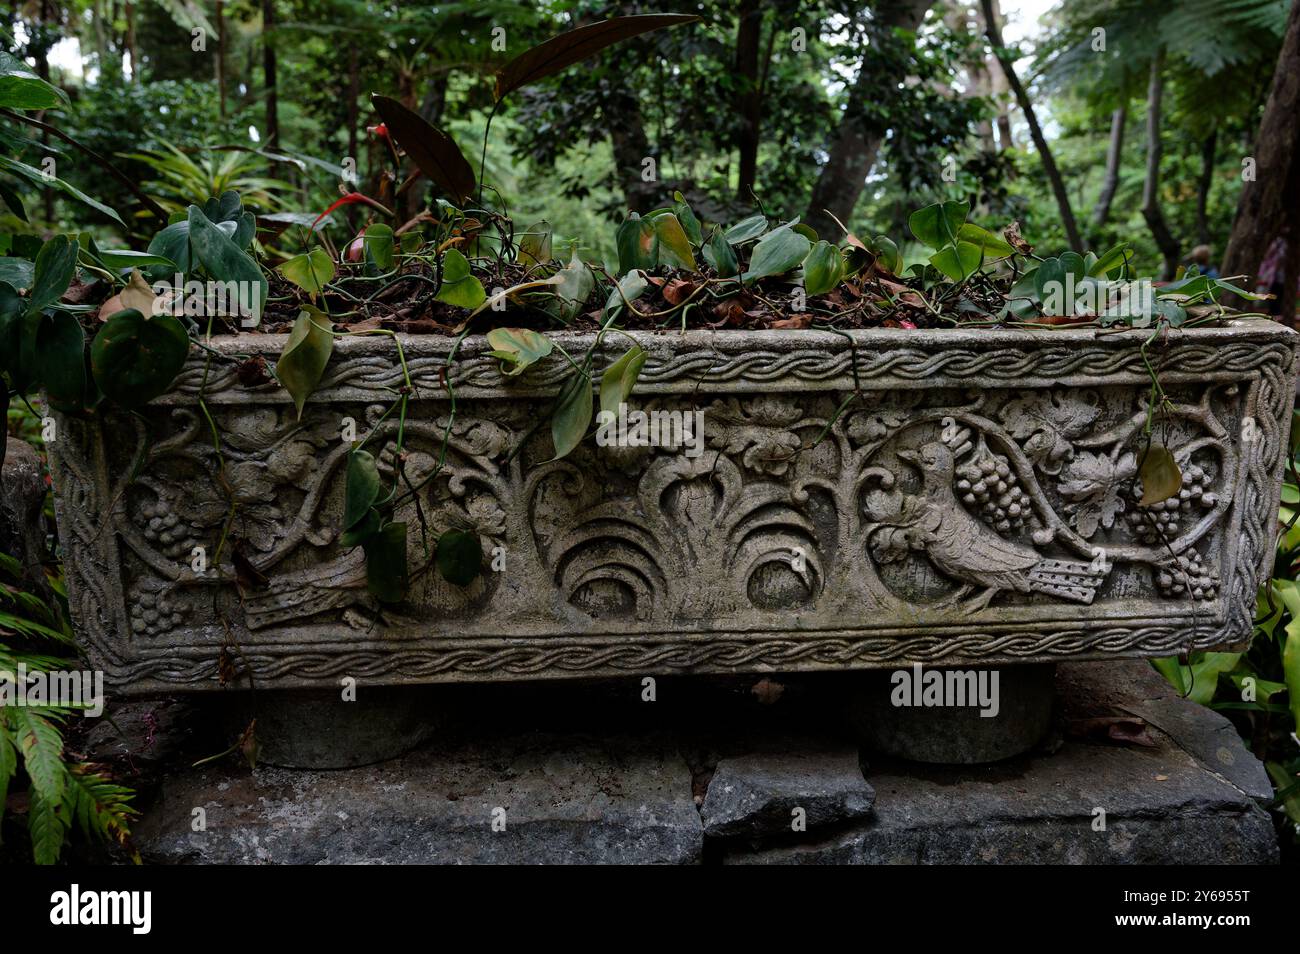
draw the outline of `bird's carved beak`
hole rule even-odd
[[[919,462],[915,452],[906,450],[902,450],[897,452],[896,456],[900,459],[915,466],[919,466]]]

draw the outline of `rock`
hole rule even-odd
[[[33,591],[43,598],[49,598],[51,594],[42,566],[47,557],[45,528],[42,513],[47,490],[40,458],[32,447],[20,439],[12,438],[7,443],[0,480],[0,552],[14,556],[24,568],[24,574]]]
[[[1054,697],[1054,665],[1048,664],[958,670],[910,667],[860,674],[845,701],[844,716],[853,732],[869,750],[919,762],[943,764],[974,764],[994,762],[1027,752],[1039,743],[1050,729]],[[991,701],[993,715],[985,716],[975,692],[961,705],[895,705],[895,672],[909,680],[904,684],[909,689],[916,680],[974,673],[978,683]]]
[[[699,863],[704,832],[691,798],[691,778],[685,764],[665,737],[616,735],[603,739],[530,733],[503,737],[478,738],[424,748],[396,760],[364,768],[322,772],[260,767],[253,773],[232,763],[178,772],[165,782],[160,803],[137,827],[135,841],[147,863],[389,863],[621,863],[626,864]],[[191,830],[195,807],[205,809],[206,831]]]
[[[1060,667],[1058,682],[1066,720],[1117,709],[1155,713],[1152,747],[1072,739],[1052,753],[1023,756],[986,767],[924,766],[898,761],[874,763],[866,778],[878,794],[870,821],[811,843],[783,844],[756,851],[729,849],[721,860],[728,864],[1045,863],[1128,864],[1264,864],[1278,861],[1278,844],[1271,817],[1257,804],[1262,768],[1245,749],[1224,737],[1222,716],[1178,697],[1161,680],[1148,680],[1149,664],[1138,660],[1121,663],[1071,664]],[[1218,749],[1231,753],[1227,766]]]
[[[802,808],[808,832],[863,818],[869,814],[875,794],[862,775],[857,750],[843,749],[837,751],[761,753],[728,758],[719,762],[708,787],[701,811],[706,836],[722,838],[739,837],[790,836],[794,810]]]

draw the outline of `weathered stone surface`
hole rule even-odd
[[[256,771],[216,768],[183,771],[165,782],[159,804],[139,826],[136,840],[146,860],[155,863],[615,863],[646,864],[699,862],[704,831],[690,795],[690,773],[670,743],[661,738],[612,736],[600,740],[539,734],[520,734],[430,747],[378,766],[330,772],[298,771],[259,767]],[[191,831],[193,808],[206,810],[207,831]],[[493,831],[493,819],[504,820],[504,830]]]
[[[0,474],[0,552],[14,556],[23,568],[28,585],[40,596],[48,597],[50,592],[43,568],[46,558],[46,531],[42,515],[47,490],[39,457],[32,447],[18,438],[10,438],[5,448],[2,470]]]
[[[1130,705],[1165,706],[1179,717],[1149,731],[1155,747],[1127,746],[1071,736],[1057,748],[983,767],[940,767],[874,758],[865,771],[876,798],[869,815],[812,825],[806,834],[759,824],[757,811],[745,837],[707,838],[705,822],[718,818],[722,784],[741,776],[771,804],[855,791],[856,760],[831,729],[835,680],[814,676],[788,680],[781,702],[758,706],[747,690],[662,679],[657,703],[641,703],[638,684],[461,687],[457,714],[436,741],[399,759],[370,767],[331,772],[248,769],[231,759],[198,769],[188,769],[196,754],[173,766],[137,828],[136,840],[147,860],[162,863],[540,862],[723,863],[1270,863],[1278,857],[1272,822],[1254,799],[1257,778],[1243,773],[1244,790],[1218,771],[1219,757],[1196,740],[1217,734],[1222,719],[1145,679],[1145,662],[1063,665],[1058,671],[1066,723]],[[194,807],[206,809],[207,831],[190,831]],[[491,831],[492,809],[505,808],[506,831]],[[1252,757],[1241,749],[1233,766],[1244,773]],[[1097,807],[1106,811],[1106,831],[1093,830]]]
[[[221,700],[227,704],[227,724],[236,736],[255,719],[260,761],[286,768],[329,769],[357,767],[400,756],[432,736],[441,722],[436,688],[421,686],[383,686],[366,688],[347,701],[340,690],[286,690],[251,693],[231,693]]]
[[[983,715],[977,692],[958,704],[896,706],[892,673],[868,673],[857,676],[845,703],[845,717],[868,750],[920,762],[943,764],[976,764],[994,762],[1021,754],[1037,745],[1050,729],[1054,700],[1054,667],[1048,663],[987,670],[966,670],[956,675],[980,680],[988,695],[990,716]],[[934,668],[921,673],[903,668],[902,674],[914,683],[929,676],[944,677],[948,671]],[[971,683],[962,683],[959,689],[964,695]]]
[[[1148,665],[1128,664],[1117,666],[1100,663],[1077,663],[1069,666],[1064,678],[1058,680],[1063,705],[1078,717],[1118,712],[1132,714],[1155,726],[1208,769],[1260,803],[1272,801],[1273,790],[1264,766],[1245,746],[1238,732],[1227,718],[1203,706],[1178,697],[1165,680]]]
[[[339,420],[350,416],[378,449],[392,442],[400,418],[384,414],[405,378],[389,340],[342,338],[301,419],[278,384],[241,385],[232,362],[191,361],[170,392],[143,409],[147,426],[127,414],[86,421],[56,416],[60,437],[51,447],[72,611],[88,649],[110,679],[132,693],[220,689],[232,670],[263,688],[335,688],[342,676],[389,684],[538,680],[560,677],[857,670],[910,664],[979,666],[1173,653],[1246,641],[1251,631],[1257,584],[1272,558],[1272,532],[1294,396],[1296,334],[1271,321],[1172,332],[1153,345],[1165,393],[1161,433],[1187,475],[1180,497],[1142,515],[1135,503],[1151,382],[1142,331],[962,329],[636,334],[648,354],[630,403],[635,408],[703,416],[703,441],[692,448],[583,445],[556,461],[547,427],[537,427],[572,370],[558,352],[508,380],[482,339],[467,339],[449,366],[450,338],[413,335],[403,346],[415,390],[405,416],[406,473],[419,489],[419,504],[404,496],[393,518],[409,525],[408,563],[416,586],[404,604],[379,606],[367,591],[362,553],[339,542],[348,448],[339,438]],[[426,572],[430,552],[415,529],[426,522],[432,536],[452,527],[473,527],[485,553],[482,576],[464,588]],[[200,575],[189,564],[194,545],[215,556],[234,492],[241,539]],[[242,336],[212,342],[230,354],[279,355],[284,336]],[[268,581],[240,589],[232,561],[237,548]],[[221,469],[199,406],[200,392],[229,450]],[[627,348],[610,340],[593,351],[593,380]],[[568,353],[587,353],[592,336],[556,335]],[[141,451],[148,480],[126,479]],[[385,482],[396,480],[388,453],[379,454]],[[446,386],[456,388],[456,417],[450,418]],[[489,566],[495,550],[508,556],[502,570]]]
[[[1147,663],[1063,664],[1059,675],[1066,720],[1097,714],[1096,692],[1110,705],[1129,706],[1134,699],[1154,711],[1177,713],[1151,734],[1155,747],[1068,740],[1056,751],[977,768],[920,766],[899,761],[874,761],[866,776],[878,795],[868,823],[816,841],[782,844],[758,851],[729,850],[723,861],[734,864],[1036,863],[1241,864],[1275,863],[1279,852],[1272,820],[1256,803],[1262,766],[1237,745],[1233,765],[1247,786],[1243,789],[1221,774],[1222,760],[1203,744],[1208,737],[1231,749],[1219,735],[1223,718],[1205,708],[1177,698],[1167,686],[1146,680]],[[1105,831],[1094,830],[1098,808],[1105,812]]]
[[[830,751],[763,753],[727,758],[717,764],[701,808],[705,834],[711,837],[744,837],[783,836],[792,833],[792,811],[803,808],[807,830],[811,832],[860,819],[869,814],[875,794],[862,775],[857,750],[838,749]]]

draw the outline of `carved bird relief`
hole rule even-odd
[[[900,561],[909,551],[922,552],[940,573],[963,584],[951,599],[955,601],[978,591],[968,610],[983,610],[998,592],[1042,593],[1089,605],[1106,572],[1092,564],[1045,557],[1032,546],[1003,538],[967,511],[954,494],[954,453],[942,443],[928,442],[916,452],[900,451],[897,456],[921,472],[922,486],[920,495],[893,495],[893,507],[881,507],[887,497],[879,494],[868,500],[868,511],[876,522],[868,537],[874,557],[881,562]]]

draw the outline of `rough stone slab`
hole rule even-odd
[[[1062,665],[1058,680],[1065,721],[1119,709],[1153,714],[1155,748],[1069,740],[1056,750],[984,767],[936,767],[891,760],[873,764],[866,774],[877,795],[870,822],[816,841],[783,844],[756,852],[728,851],[724,863],[805,864],[965,863],[1228,864],[1277,863],[1278,847],[1272,820],[1259,806],[1261,765],[1242,746],[1225,719],[1208,709],[1178,698],[1158,676],[1149,681],[1146,662]],[[1106,831],[1093,830],[1096,808],[1106,810]],[[1229,765],[1216,753],[1222,748],[1233,756]]]
[[[1222,715],[1177,695],[1163,678],[1148,664],[1136,660],[1121,664],[1101,663],[1074,663],[1066,667],[1058,684],[1064,704],[1077,713],[1100,710],[1106,707],[1135,715],[1160,729],[1204,766],[1260,803],[1273,799],[1273,789],[1263,764],[1247,749],[1232,723]]]
[[[793,809],[804,808],[808,832],[862,819],[870,813],[874,792],[864,779],[856,749],[843,749],[817,752],[792,751],[753,754],[724,759],[716,767],[700,811],[707,837],[751,837],[790,835]]]
[[[318,772],[259,767],[254,773],[237,767],[190,770],[173,776],[163,786],[160,803],[138,827],[136,842],[147,862],[168,863],[692,863],[700,860],[703,830],[691,797],[691,775],[671,744],[662,738],[609,737],[602,740],[535,734],[430,747],[394,761],[358,769]],[[205,808],[207,831],[191,832],[192,809]],[[505,831],[492,831],[493,809],[505,809]]]

